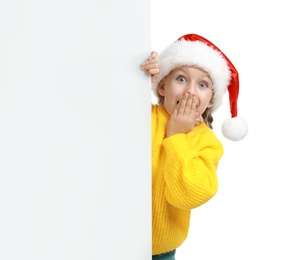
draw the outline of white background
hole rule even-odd
[[[111,260],[129,255],[129,260],[141,260],[150,255],[150,189],[141,187],[150,183],[150,134],[148,81],[134,64],[140,64],[150,48],[148,30],[149,3],[142,1],[25,1],[0,1],[0,241],[0,260],[27,259],[97,259],[108,254]],[[214,42],[230,59],[239,71],[241,84],[238,113],[245,116],[249,124],[249,134],[244,141],[233,143],[223,138],[220,132],[220,123],[229,116],[228,101],[215,115],[214,127],[226,150],[218,171],[220,185],[218,193],[210,202],[193,211],[189,237],[177,253],[177,259],[232,260],[297,259],[296,167],[295,80],[297,54],[295,33],[296,15],[293,1],[203,1],[151,0],[151,49],[159,51],[185,33],[198,33]],[[130,142],[137,134],[138,140]],[[133,167],[133,171],[122,170]]]
[[[150,1],[144,1],[62,0],[41,1],[29,0],[0,0],[0,260],[89,260],[108,259],[147,260],[151,258],[151,170],[150,135],[150,80],[140,69],[140,64],[150,51]]]
[[[297,20],[293,1],[238,1],[232,0],[222,1],[216,0],[204,1],[186,0],[182,1],[174,0],[152,1],[152,50],[160,51],[184,34],[191,33],[200,34],[214,43],[224,52],[239,71],[240,79],[240,94],[238,104],[239,114],[247,119],[249,126],[249,133],[245,140],[238,142],[232,142],[225,139],[220,132],[221,122],[230,116],[228,98],[220,110],[214,114],[214,130],[224,145],[225,153],[218,168],[219,190],[215,197],[202,207],[193,210],[189,235],[186,241],[177,251],[177,260],[199,259],[208,260],[226,259],[230,260],[297,259],[297,230],[296,145],[297,145],[295,116],[296,112],[296,81],[297,39],[295,35]]]

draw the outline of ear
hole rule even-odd
[[[207,108],[211,108],[213,105],[213,101],[211,100],[208,105]]]
[[[164,77],[159,83],[157,89],[158,92],[160,96],[165,96],[165,82]]]
[[[208,104],[207,108],[211,108],[214,104],[214,99],[213,101],[214,95],[215,94],[213,94],[211,99]]]

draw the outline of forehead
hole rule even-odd
[[[194,66],[184,66],[176,68],[173,70],[168,74],[183,73],[189,73],[197,75],[211,79],[208,73],[204,70]]]

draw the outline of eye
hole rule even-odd
[[[209,85],[205,82],[201,82],[200,84],[199,82],[199,86],[203,88],[207,88],[208,86]]]
[[[177,80],[181,82],[186,82],[186,80],[184,76],[179,76],[178,75]]]

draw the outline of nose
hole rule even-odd
[[[190,95],[195,95],[195,88],[193,83],[189,82],[187,85],[187,86],[184,93],[188,93]]]

